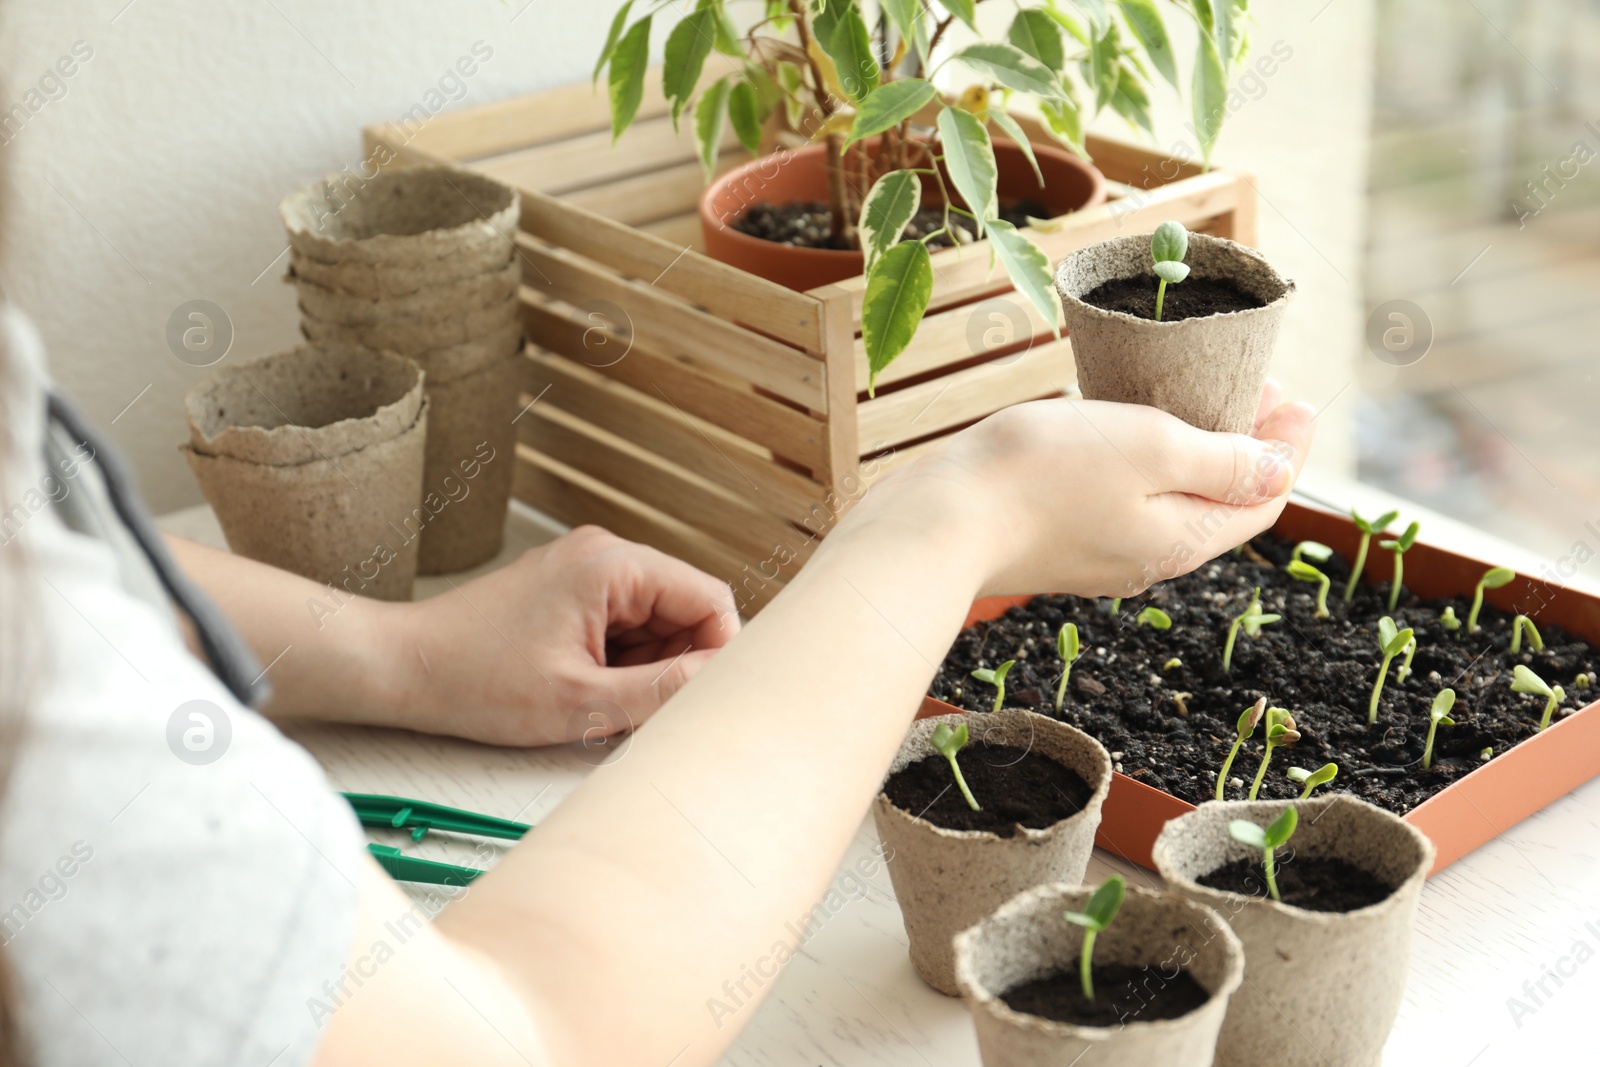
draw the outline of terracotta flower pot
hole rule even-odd
[[[1285,309],[1295,293],[1294,283],[1282,277],[1258,252],[1234,242],[1202,234],[1190,234],[1186,260],[1194,278],[1226,279],[1264,303],[1259,308],[1201,317],[1159,322],[1090,305],[1081,298],[1106,282],[1117,279],[1153,276],[1149,234],[1121,237],[1074,252],[1060,263],[1055,278],[1084,398],[1155,406],[1205,430],[1249,433]]]
[[[757,203],[783,204],[827,200],[826,145],[816,144],[793,150],[783,149],[735,168],[709,185],[700,198],[699,211],[706,252],[714,258],[790,288],[803,291],[862,274],[865,260],[859,251],[805,248],[764,240],[733,229],[732,222]],[[1024,154],[1014,143],[996,138],[994,148],[998,171],[998,189],[1002,201],[1026,199],[1042,202],[1053,217],[1105,202],[1106,180],[1098,170],[1066,150],[1039,144],[1033,146],[1045,183],[1042,189]]]
[[[1154,989],[1181,969],[1210,996],[1203,1005],[1174,1019],[1140,1021],[1135,1016],[1116,1028],[1075,1025],[1017,1012],[1006,1005],[1000,995],[1017,985],[1062,970],[1076,974],[1084,930],[1062,919],[1064,910],[1082,911],[1093,890],[1055,884],[1038,886],[1019,895],[955,939],[956,979],[974,1020],[984,1067],[1058,1067],[1069,1064],[1139,1067],[1208,1067],[1212,1062],[1217,1035],[1229,1000],[1239,986],[1245,963],[1242,946],[1219,913],[1175,895],[1130,886],[1115,921],[1094,943],[1094,963],[1148,967],[1146,982]]]
[[[1080,883],[1087,865],[1111,775],[1111,760],[1099,743],[1071,726],[1031,712],[1011,709],[980,716],[952,715],[916,721],[890,768],[890,775],[935,752],[929,739],[938,723],[968,723],[982,741],[1027,749],[1043,755],[1076,772],[1092,791],[1083,810],[1043,830],[1018,828],[1011,838],[985,832],[949,830],[898,808],[881,792],[872,804],[878,837],[894,854],[889,870],[910,943],[909,956],[919,975],[933,988],[952,996],[957,994],[952,938],[1018,892],[1048,882]]]
[[[1434,848],[1424,835],[1397,817],[1354,797],[1336,794],[1299,801],[1210,802],[1166,824],[1153,849],[1156,866],[1172,891],[1222,912],[1245,948],[1245,987],[1231,1000],[1218,1043],[1218,1063],[1229,1067],[1376,1067],[1399,1009],[1408,965],[1412,926],[1422,885],[1434,859]],[[1234,840],[1226,828],[1232,819],[1246,819],[1265,826],[1291,804],[1299,811],[1299,826],[1287,847],[1295,857],[1340,858],[1395,889],[1383,901],[1351,912],[1317,912],[1290,906],[1267,898],[1206,888],[1197,879],[1240,858],[1260,861],[1260,852]]]

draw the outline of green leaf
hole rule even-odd
[[[952,57],[985,74],[997,83],[1005,87],[1049,99],[1060,98],[1063,93],[1056,76],[1048,67],[1013,45],[1000,42],[977,42],[964,47]]]
[[[1094,39],[1099,39],[1107,33],[1111,25],[1111,18],[1110,11],[1105,0],[1073,0],[1077,7],[1085,13],[1089,20]]]
[[[651,16],[647,15],[629,28],[618,42],[610,58],[608,78],[608,90],[612,121],[613,144],[632,122],[642,100],[644,80],[649,58],[649,40]]]
[[[703,8],[693,12],[681,20],[670,33],[665,46],[663,72],[663,93],[672,104],[671,113],[675,129],[681,114],[688,105],[703,70],[704,63],[710,52],[714,38],[716,16],[714,10]]]
[[[730,56],[742,58],[745,54],[740,42],[740,36],[736,26],[721,3],[710,4],[702,2],[702,6],[714,11],[714,33],[713,44],[717,51]]]
[[[622,34],[633,0],[626,0],[617,12],[610,26],[604,45],[595,65],[592,77],[592,83],[597,81],[600,74],[610,59]]]
[[[1041,189],[1045,186],[1045,181],[1029,139],[1015,119],[1002,110],[995,109],[987,112],[987,117],[992,121],[1013,141],[1017,144],[1029,161]]]
[[[1322,543],[1308,540],[1297,543],[1294,550],[1299,556],[1309,558],[1318,562],[1324,562],[1330,559],[1334,549]]]
[[[889,82],[877,88],[861,102],[845,145],[881,133],[907,119],[938,96],[938,91],[932,83],[922,79],[908,78]]]
[[[975,116],[959,108],[945,107],[940,111],[937,122],[945,167],[957,191],[977,220],[978,236],[982,236],[984,222],[997,216],[997,167],[990,138],[985,125]]]
[[[1214,31],[1214,22],[1210,0],[1192,0],[1191,4],[1196,18],[1206,35],[1212,35]]]
[[[1087,159],[1088,154],[1085,148],[1081,115],[1075,102],[1069,99],[1064,98],[1060,100],[1045,100],[1040,102],[1041,113],[1050,132],[1061,140],[1080,156]]]
[[[1175,90],[1179,87],[1178,74],[1174,53],[1162,19],[1153,0],[1118,0],[1128,25],[1156,69]]]
[[[1396,625],[1391,617],[1385,616],[1379,619],[1378,628],[1378,642],[1381,648],[1385,649],[1393,643],[1398,633]]]
[[[1395,656],[1400,654],[1413,639],[1414,631],[1410,628],[1400,629],[1391,642],[1383,647],[1383,653],[1388,656]]]
[[[1190,272],[1190,268],[1187,264],[1177,261],[1160,261],[1153,264],[1153,269],[1157,276],[1170,284],[1179,283],[1186,279]]]
[[[1056,336],[1060,336],[1058,321],[1060,301],[1054,286],[1050,260],[1042,250],[1005,220],[994,219],[989,222],[989,235],[992,247],[1018,291],[1024,294],[1051,327]]]
[[[1059,74],[1063,69],[1065,58],[1060,26],[1042,9],[1021,9],[1010,24],[1007,35],[1010,43],[1054,72]]]
[[[1109,31],[1105,36],[1098,38],[1091,48],[1089,58],[1090,69],[1089,80],[1095,91],[1095,108],[1096,114],[1110,103],[1115,94],[1120,77],[1118,64],[1119,48],[1115,33]]]
[[[1057,7],[1054,0],[1050,0],[1049,4],[1043,9],[1044,13],[1082,45],[1087,47],[1093,42],[1089,31],[1073,16]]]
[[[930,744],[935,750],[948,759],[953,758],[967,744],[969,733],[965,722],[952,729],[947,723],[938,723],[930,735]]]
[[[929,40],[925,22],[922,16],[924,8],[918,0],[881,0],[881,7],[892,23],[922,64],[927,65]]]
[[[1147,625],[1156,630],[1163,631],[1171,629],[1173,622],[1169,615],[1161,609],[1153,606],[1147,606],[1140,611],[1136,617],[1136,626],[1143,626]]]
[[[1125,880],[1119,875],[1111,875],[1092,894],[1085,906],[1084,913],[1094,921],[1096,929],[1102,931],[1108,927],[1119,911],[1123,903],[1125,895]]]
[[[873,52],[870,35],[859,9],[853,4],[841,3],[830,9],[830,32],[818,39],[827,54],[834,62],[840,84],[851,101],[858,103],[879,86],[880,70]],[[817,26],[819,34],[824,32],[820,21]]]
[[[761,134],[760,106],[755,88],[749,81],[741,79],[732,86],[727,98],[727,113],[736,134],[745,150],[753,155],[759,154]]]
[[[1430,709],[1430,718],[1437,722],[1447,718],[1456,701],[1456,692],[1450,688],[1445,688],[1438,693],[1434,699]]]
[[[971,29],[977,31],[976,20],[976,0],[940,0],[946,9]]]
[[[934,277],[930,255],[921,241],[910,241],[896,244],[878,257],[868,273],[862,312],[862,337],[869,363],[868,396],[873,395],[876,377],[908,346],[914,336],[931,299]]]
[[[1297,828],[1298,814],[1295,807],[1289,806],[1274,820],[1269,824],[1264,833],[1264,847],[1279,848],[1290,839]]]
[[[1225,72],[1215,43],[1209,35],[1201,33],[1199,42],[1191,92],[1194,128],[1199,140],[1203,158],[1209,161],[1225,117],[1227,88]],[[1202,0],[1196,0],[1197,9]]]
[[[1498,589],[1510,583],[1516,576],[1516,572],[1510,568],[1498,567],[1492,569],[1485,573],[1480,583],[1486,589]]]
[[[906,169],[888,172],[874,184],[863,203],[858,231],[868,273],[878,257],[899,241],[907,225],[915,215],[920,204],[921,188],[920,176]]]
[[[1075,624],[1069,622],[1064,625],[1058,633],[1057,646],[1060,657],[1069,664],[1074,661],[1080,655],[1080,642],[1078,629]]]
[[[1228,828],[1229,835],[1235,840],[1250,847],[1263,850],[1267,847],[1266,842],[1266,834],[1262,827],[1247,820],[1237,819],[1229,821]]]
[[[1524,665],[1519,664],[1513,667],[1513,680],[1511,686],[1512,690],[1520,693],[1541,695],[1547,698],[1553,696],[1553,691],[1549,685],[1533,671]]]
[[[1188,233],[1182,223],[1175,220],[1168,220],[1158,225],[1151,238],[1152,259],[1157,262],[1170,261],[1182,261],[1187,254]]]
[[[1131,125],[1146,132],[1152,139],[1156,135],[1151,114],[1149,98],[1133,71],[1126,66],[1122,66],[1118,71],[1116,87],[1110,101],[1113,110]]]
[[[1213,16],[1213,35],[1216,41],[1217,49],[1225,68],[1232,63],[1237,52],[1239,43],[1235,36],[1233,22],[1234,15],[1233,0],[1217,0],[1212,6]]]
[[[804,115],[804,106],[801,95],[804,87],[804,75],[798,66],[787,61],[779,61],[777,65],[777,83],[783,93],[786,120],[791,128],[800,129]]]
[[[694,109],[694,135],[698,154],[708,182],[714,173],[724,131],[730,89],[728,81],[725,77],[716,81],[702,94]]]

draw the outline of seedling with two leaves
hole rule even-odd
[[[1165,631],[1171,629],[1173,622],[1169,615],[1161,609],[1153,606],[1147,606],[1140,611],[1136,617],[1136,626],[1141,627],[1148,626],[1159,631]]]
[[[1268,891],[1272,900],[1281,900],[1276,878],[1275,850],[1287,844],[1297,828],[1298,816],[1296,809],[1291,806],[1264,828],[1247,820],[1231,820],[1228,828],[1230,836],[1246,846],[1260,849],[1263,854],[1263,864]]]
[[[1066,921],[1084,928],[1083,941],[1080,954],[1080,980],[1085,999],[1093,1001],[1095,996],[1092,979],[1092,955],[1096,936],[1107,929],[1120,910],[1125,896],[1125,881],[1121,875],[1111,875],[1091,895],[1082,912],[1067,911],[1062,914]]]
[[[1521,664],[1514,666],[1511,688],[1515,692],[1546,697],[1546,703],[1539,725],[1540,733],[1549,726],[1555,709],[1565,700],[1565,691],[1560,685],[1550,686],[1532,670]]]
[[[1513,619],[1510,651],[1513,655],[1520,653],[1523,639],[1525,634],[1531,651],[1542,651],[1544,647],[1542,637],[1532,619],[1526,615],[1518,614]]]
[[[1398,538],[1381,541],[1379,547],[1394,554],[1394,571],[1387,608],[1391,613],[1396,610],[1403,581],[1403,563],[1404,555],[1414,545],[1419,529],[1419,523],[1414,520]]]
[[[1361,535],[1355,561],[1343,595],[1343,600],[1347,603],[1353,599],[1355,589],[1363,573],[1372,537],[1384,533],[1387,529],[1399,516],[1399,511],[1389,511],[1371,521],[1366,520],[1352,508],[1351,518]]]
[[[1064,664],[1055,699],[1055,709],[1058,715],[1062,712],[1072,665],[1081,654],[1079,633],[1075,623],[1068,622],[1058,631],[1057,650]]]
[[[997,712],[1001,710],[1005,696],[1005,679],[1010,670],[1015,665],[1015,660],[1007,660],[993,669],[981,668],[971,671],[971,677],[981,682],[992,685],[997,689],[992,711]]]
[[[1454,726],[1456,721],[1449,714],[1453,708],[1456,698],[1455,690],[1446,687],[1438,693],[1432,703],[1429,713],[1429,725],[1422,762],[1423,770],[1431,769],[1436,731],[1440,724]]]
[[[1254,588],[1251,600],[1243,612],[1232,621],[1225,644],[1222,660],[1222,665],[1225,673],[1231,673],[1231,662],[1237,636],[1241,629],[1252,639],[1258,636],[1263,626],[1280,621],[1281,615],[1263,612],[1260,597],[1260,586]]]
[[[1391,616],[1383,616],[1378,623],[1378,643],[1382,661],[1371,695],[1368,720],[1369,725],[1376,723],[1380,699],[1391,661],[1412,643],[1415,632],[1410,628],[1398,629]]]
[[[1244,742],[1251,737],[1266,711],[1266,698],[1262,697],[1252,706],[1243,710],[1236,723],[1236,738],[1217,775],[1214,795],[1216,800],[1223,800],[1225,783],[1229,772]]]
[[[973,811],[982,810],[967,784],[959,766],[957,754],[968,743],[969,735],[967,724],[962,723],[953,728],[946,723],[938,723],[930,736],[930,744],[937,752],[945,757],[951,768],[955,781],[964,799]]]
[[[1247,798],[1254,801],[1258,795],[1274,750],[1279,747],[1287,747],[1296,744],[1301,738],[1295,720],[1285,708],[1268,708],[1265,715],[1265,750]]]
[[[1151,247],[1154,271],[1159,280],[1155,309],[1155,321],[1161,321],[1163,316],[1164,296],[1168,284],[1177,284],[1186,279],[1190,273],[1190,267],[1183,261],[1187,251],[1188,232],[1180,222],[1170,220],[1160,224],[1152,234]]]
[[[1511,568],[1497,567],[1487,571],[1476,586],[1473,603],[1467,618],[1467,633],[1476,633],[1479,627],[1477,622],[1483,603],[1485,589],[1497,589],[1509,584],[1517,575]]]
[[[1331,585],[1331,581],[1326,574],[1311,564],[1299,559],[1293,559],[1285,566],[1285,573],[1298,581],[1319,583],[1314,618],[1326,618],[1330,615],[1327,605],[1327,598]]]
[[[1299,800],[1307,799],[1317,786],[1332,782],[1338,775],[1338,766],[1331,761],[1314,771],[1298,767],[1287,768],[1287,776],[1292,780],[1303,785]]]

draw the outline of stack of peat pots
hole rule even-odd
[[[486,178],[449,168],[417,167],[385,171],[368,180],[339,173],[294,192],[279,207],[290,241],[292,278],[297,286],[303,333],[314,342],[343,342],[394,353],[416,362],[424,373],[429,412],[422,491],[409,529],[420,528],[418,574],[439,574],[462,570],[492,559],[501,549],[513,470],[519,351],[522,339],[517,297],[520,275],[514,240],[520,214],[516,191]]]

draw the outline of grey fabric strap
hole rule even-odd
[[[146,559],[172,603],[191,620],[213,672],[243,705],[260,708],[272,691],[256,658],[213,602],[182,573],[138,497],[130,474],[119,454],[70,400],[53,390],[47,394],[48,417],[76,444],[84,444],[91,450],[113,510]]]

